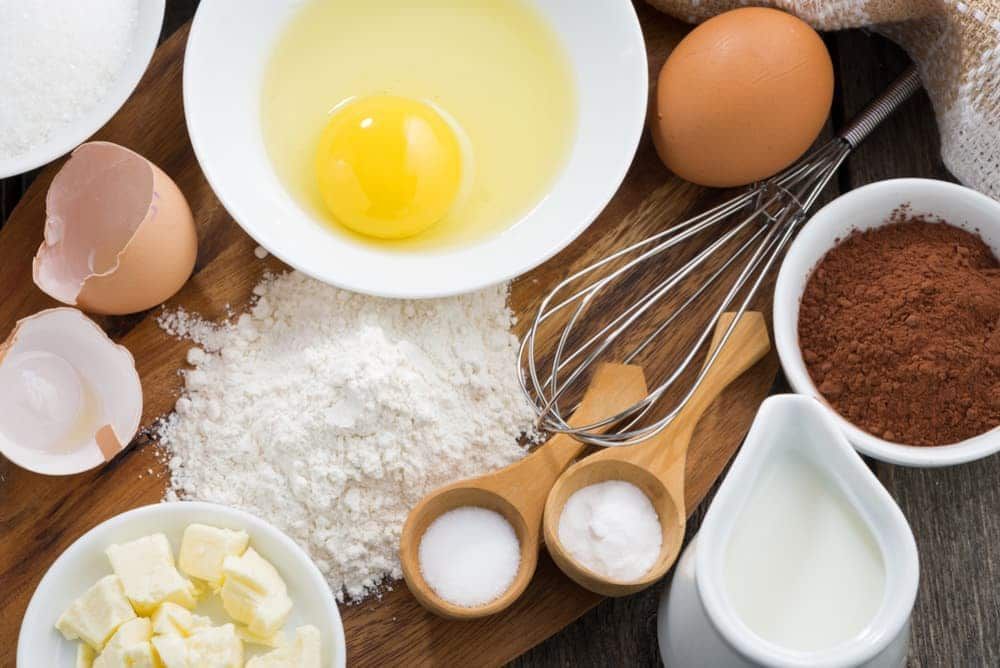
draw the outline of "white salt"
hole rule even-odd
[[[574,559],[587,568],[603,576],[625,582],[637,580],[650,570],[658,558],[662,543],[662,532],[658,516],[649,498],[635,485],[622,481],[606,481],[581,488],[569,497],[560,516],[558,531],[559,541]]]
[[[485,605],[497,599],[512,585],[520,565],[520,545],[514,529],[500,513],[480,507],[464,506],[444,513],[430,524],[421,539],[418,552],[421,574],[432,590],[444,600],[461,607],[475,607]]]
[[[0,159],[15,157],[46,141],[53,132],[79,118],[102,99],[116,79],[131,50],[138,12],[138,0],[0,0],[0,150]]]

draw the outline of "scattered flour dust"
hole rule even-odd
[[[516,371],[517,340],[509,331],[512,320],[503,286],[454,298],[414,301],[371,298],[330,287],[297,272],[264,276],[249,312],[219,325],[181,311],[163,312],[159,323],[168,332],[199,344],[189,351],[184,390],[174,413],[163,420],[156,431],[170,458],[171,482],[166,499],[192,498],[235,506],[257,514],[284,530],[309,552],[340,599],[358,600],[376,591],[386,578],[401,578],[397,544],[407,512],[425,493],[449,481],[479,474],[507,465],[525,454],[517,439],[530,433],[534,415],[519,388]]]

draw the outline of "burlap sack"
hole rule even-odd
[[[772,6],[793,13],[820,30],[869,27],[899,43],[917,64],[935,110],[941,136],[942,158],[949,170],[962,182],[1000,200],[1000,0],[790,0],[647,0],[654,6],[678,18],[693,23],[702,21],[720,12],[746,5]]]

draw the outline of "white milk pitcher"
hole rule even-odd
[[[815,399],[794,394],[769,397],[762,405],[743,446],[710,507],[697,537],[689,544],[676,567],[672,582],[661,598],[657,624],[662,659],[668,668],[769,666],[802,668],[863,666],[904,667],[909,639],[909,620],[917,592],[919,570],[915,539],[900,509]]]

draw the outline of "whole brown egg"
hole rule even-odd
[[[765,8],[742,8],[721,14],[696,27],[678,44],[664,64],[658,78],[655,116],[650,123],[656,149],[666,166],[682,178],[706,186],[727,187],[747,184],[773,175],[799,158],[815,140],[828,117],[833,95],[833,66],[821,37],[805,22],[783,11]]]

